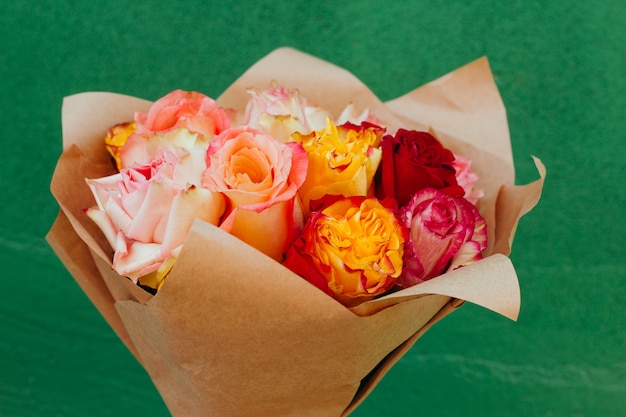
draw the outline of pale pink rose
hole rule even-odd
[[[123,169],[117,174],[102,178],[86,180],[96,200],[97,206],[88,209],[86,213],[101,229],[114,250],[113,267],[120,275],[126,276],[136,283],[139,278],[157,270],[165,263],[171,266],[181,247],[193,222],[197,218],[216,225],[225,209],[225,202],[223,196],[206,189],[189,184],[189,171],[186,166],[190,159],[189,154],[165,151],[149,164]],[[168,271],[162,271],[160,278]]]
[[[487,247],[487,234],[486,223],[474,205],[462,197],[452,197],[432,188],[426,188],[415,194],[406,207],[400,210],[400,216],[405,225],[409,230],[409,239],[405,247],[405,265],[398,281],[399,286],[408,287],[438,276],[448,271],[478,260],[482,258],[482,251]]]
[[[230,207],[230,211],[220,227],[269,256],[280,261],[286,249],[293,240],[303,224],[303,220],[296,193],[306,177],[308,161],[306,153],[299,143],[283,144],[265,133],[247,126],[243,126],[226,130],[212,141],[207,151],[207,169],[203,175],[202,185],[213,191],[222,193],[227,197]]]
[[[290,90],[273,82],[270,87],[264,90],[251,89],[247,90],[251,97],[247,105],[243,119],[242,124],[266,132],[281,142],[285,143],[290,141],[291,134],[295,132],[306,134],[314,130],[323,129],[330,114],[323,109],[310,103],[296,90]]]
[[[186,129],[177,129],[172,131],[148,135],[136,134],[131,135],[122,149],[119,155],[120,163],[120,168],[127,168],[139,165],[146,165],[151,163],[160,154],[164,152],[172,152],[182,155],[189,155],[190,159],[186,159],[184,164],[178,166],[178,171],[183,171],[188,172],[188,180],[191,184],[200,185],[200,178],[202,173],[206,168],[205,154],[209,143],[209,138],[190,131]]]
[[[456,177],[458,185],[462,187],[465,192],[464,197],[473,204],[477,204],[480,198],[484,196],[483,190],[478,189],[474,189],[474,187],[479,178],[478,175],[471,170],[471,160],[468,158],[454,154],[455,159],[452,165],[456,171]]]

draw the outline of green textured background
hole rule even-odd
[[[61,100],[69,94],[94,90],[118,92],[153,100],[178,87],[216,96],[253,63],[278,46],[291,46],[342,66],[356,75],[383,100],[392,98],[487,54],[507,108],[519,184],[537,178],[530,155],[538,155],[548,167],[548,176],[540,206],[522,219],[511,255],[521,282],[523,305],[517,324],[470,304],[432,328],[392,370],[353,416],[626,416],[626,334],[624,327],[626,296],[626,186],[626,100],[626,16],[624,1],[366,1],[220,1],[150,2],[57,0],[53,1],[2,1],[0,8],[0,116],[2,124],[0,239],[0,417],[60,416],[168,416],[168,412],[146,374],[97,313],[43,240],[59,209],[47,188],[61,148]]]

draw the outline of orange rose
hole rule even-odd
[[[403,262],[403,254],[406,230],[396,217],[394,210],[386,207],[375,198],[352,197],[337,201],[320,212],[313,213],[307,222],[301,235],[288,251],[284,265],[345,305],[352,306],[375,297],[391,289],[402,272]]]

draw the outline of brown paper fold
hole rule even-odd
[[[101,141],[108,127],[131,119],[135,110],[146,111],[150,102],[110,93],[86,93],[66,98],[63,109],[64,149],[50,187],[62,210],[48,236],[49,243],[97,308],[145,368],[174,416],[219,416],[334,417],[347,415],[365,398],[384,374],[428,328],[467,300],[515,320],[520,306],[519,285],[508,255],[519,218],[538,202],[546,169],[536,160],[541,179],[527,186],[514,186],[514,173],[505,110],[484,58],[388,103],[382,103],[359,80],[341,68],[288,48],[279,49],[255,64],[217,100],[221,106],[242,109],[248,98],[245,91],[247,87],[266,88],[271,81],[299,90],[309,100],[337,114],[351,101],[359,111],[368,107],[393,130],[401,126],[430,129],[454,151],[470,157],[481,178],[479,185],[487,193],[479,208],[487,220],[491,242],[485,259],[427,282],[347,309],[268,257],[214,226],[196,220],[173,270],[158,294],[151,296],[111,270],[111,248],[82,210],[93,204],[83,178],[107,175],[111,166]]]

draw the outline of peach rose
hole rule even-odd
[[[216,225],[225,209],[225,203],[222,196],[209,190],[189,184],[189,172],[185,167],[190,158],[188,154],[164,151],[152,163],[123,169],[119,173],[103,178],[86,180],[96,200],[97,206],[87,209],[86,213],[101,229],[114,251],[113,268],[121,275],[129,277],[133,282],[159,288],[180,250],[194,219],[198,218]]]
[[[227,198],[231,208],[220,227],[269,256],[281,262],[285,251],[300,230],[303,221],[296,195],[298,189],[304,181],[308,163],[306,155],[300,144],[292,143],[284,144],[265,133],[247,126],[243,126],[229,129],[216,136],[209,146],[206,154],[207,168],[202,177],[202,185],[213,191],[223,193]]]

